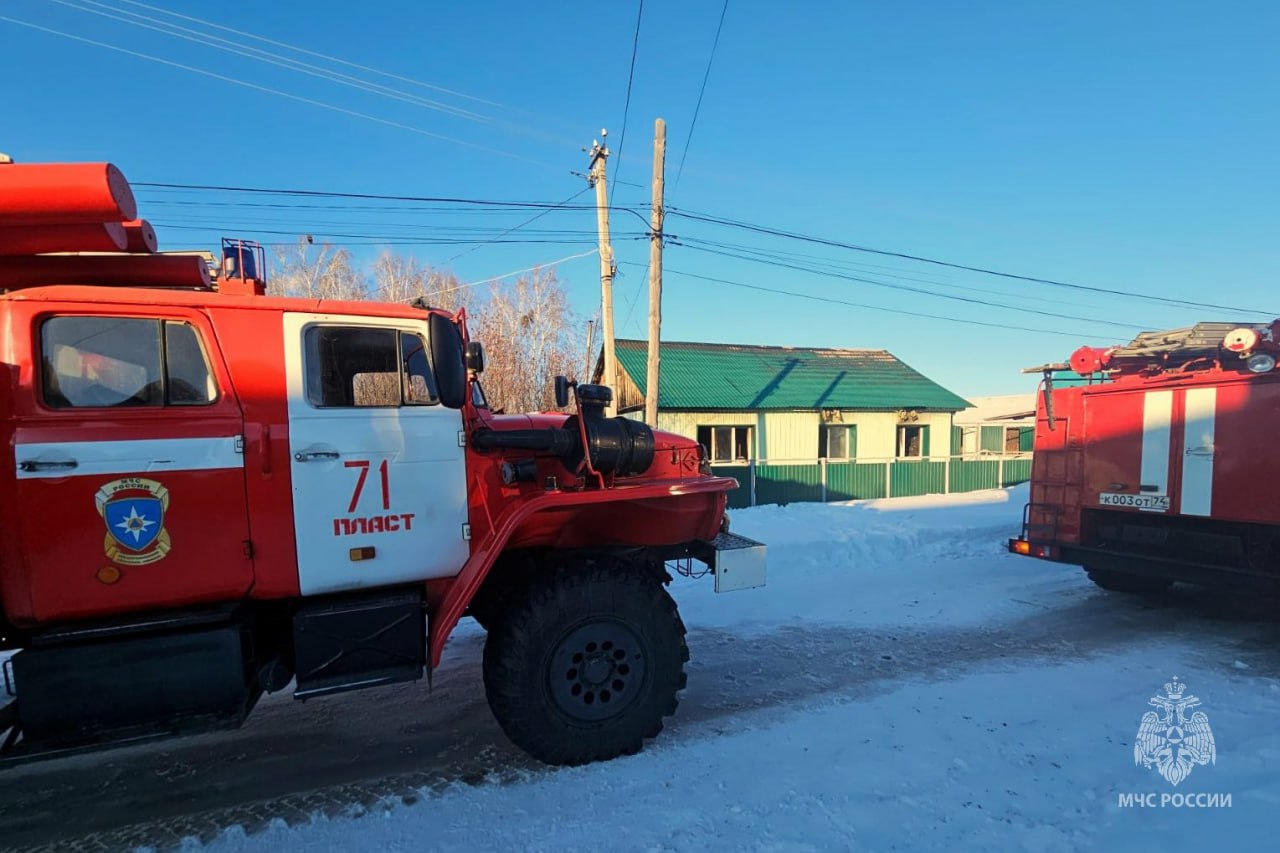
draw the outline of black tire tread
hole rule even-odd
[[[523,595],[506,598],[504,614],[491,628],[484,649],[484,681],[489,704],[500,726],[514,743],[539,760],[552,765],[578,765],[636,753],[647,739],[657,736],[663,730],[663,719],[677,711],[678,693],[688,681],[683,665],[689,659],[685,628],[674,601],[656,576],[629,566],[595,561],[573,567],[540,570],[525,587]],[[549,651],[539,646],[568,613],[572,619],[587,611],[600,612],[601,595],[608,595],[610,612],[621,611],[647,620],[641,627],[650,652],[649,688],[625,714],[625,719],[592,724],[568,722],[540,687],[541,670],[530,663]]]

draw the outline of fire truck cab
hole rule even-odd
[[[482,391],[483,349],[468,339],[465,315],[422,306],[267,297],[260,246],[226,240],[215,281],[202,257],[157,254],[149,225],[134,218],[132,193],[114,166],[4,165],[0,167],[0,432],[11,457],[0,469],[0,511],[8,521],[0,540],[0,649],[8,649],[0,708],[0,764],[155,737],[239,726],[262,694],[290,687],[299,699],[417,679],[438,663],[451,629],[468,612],[488,630],[483,671],[490,706],[510,739],[543,762],[572,765],[636,751],[660,730],[685,682],[685,630],[664,584],[696,558],[709,564],[718,592],[764,585],[765,547],[727,531],[725,497],[734,480],[713,476],[696,442],[604,414],[610,389],[557,381],[558,403],[576,400],[572,414],[495,415]]]
[[[1030,499],[1021,536],[1009,542],[1014,553],[1078,564],[1102,587],[1125,592],[1156,592],[1176,581],[1224,584],[1274,585],[1280,578],[1280,510],[1266,490],[1280,475],[1280,454],[1276,451],[1272,426],[1280,415],[1280,374],[1274,370],[1280,350],[1280,323],[1264,325],[1208,323],[1171,331],[1142,333],[1131,344],[1105,349],[1082,347],[1067,363],[1028,369],[1045,373],[1038,404]],[[1055,388],[1055,375],[1071,369],[1086,382]]]
[[[463,409],[442,405],[428,350],[430,314],[405,307],[318,303],[307,306],[262,296],[217,296],[194,293],[54,286],[19,290],[0,298],[6,328],[3,357],[18,373],[8,429],[15,465],[10,517],[17,522],[3,546],[20,572],[7,572],[4,598],[13,619],[44,623],[96,615],[108,593],[119,610],[193,605],[268,590],[317,595],[453,576],[470,553]],[[101,523],[81,526],[73,509],[93,508]],[[84,561],[91,554],[105,565],[86,573]],[[370,558],[352,560],[351,551],[369,548]]]

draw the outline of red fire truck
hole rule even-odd
[[[1280,455],[1271,429],[1280,413],[1280,321],[1267,325],[1209,323],[1163,332],[1143,333],[1128,345],[1104,349],[1082,347],[1068,362],[1029,369],[1045,374],[1038,403],[1030,498],[1021,536],[1009,542],[1015,553],[1082,565],[1092,580],[1103,588],[1134,593],[1162,591],[1175,581],[1254,584],[1280,580],[1280,507],[1266,490],[1280,473]],[[1073,387],[1054,387],[1054,375],[1070,369],[1087,381]]]
[[[465,316],[421,306],[278,298],[265,295],[263,250],[255,244],[226,240],[215,277],[201,257],[159,253],[122,174],[107,164],[0,164],[0,427],[9,458],[0,470],[0,601],[0,649],[18,650],[4,664],[5,697],[0,703],[0,762],[240,725],[262,693],[292,688],[298,699],[417,679],[437,665],[450,632],[467,612],[487,629],[482,675],[493,713],[512,741],[545,763],[577,764],[634,752],[661,729],[685,683],[685,629],[665,586],[668,568],[707,562],[719,591],[764,585],[765,546],[729,533],[723,508],[734,480],[713,476],[697,442],[604,414],[611,390],[557,379],[557,401],[573,414],[494,415],[482,392],[483,350],[468,338]]]

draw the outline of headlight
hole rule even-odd
[[[1269,372],[1276,366],[1276,357],[1267,353],[1255,353],[1246,360],[1246,365],[1249,371],[1260,374]]]

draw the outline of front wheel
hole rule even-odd
[[[1172,582],[1166,579],[1155,578],[1096,569],[1085,567],[1086,574],[1096,585],[1105,590],[1133,594],[1147,595],[1161,593],[1170,587]]]
[[[552,765],[578,765],[638,752],[645,741],[661,732],[664,717],[675,712],[678,692],[685,684],[684,664],[688,659],[684,628],[674,603],[658,578],[628,565],[595,564],[546,573],[534,580],[491,628],[485,645],[483,672],[488,702],[506,736],[536,759]]]

